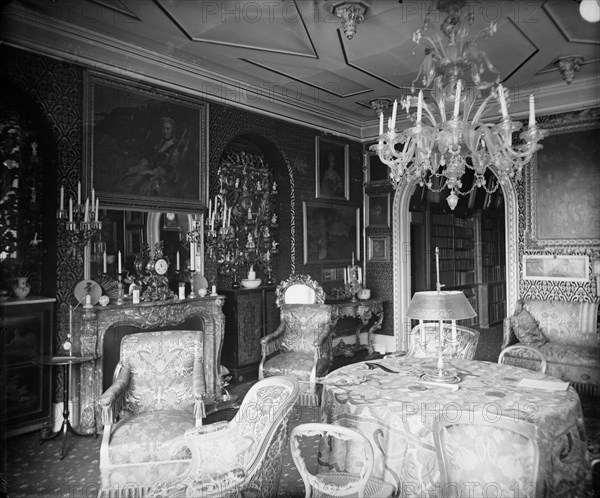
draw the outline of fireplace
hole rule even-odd
[[[218,400],[222,390],[222,381],[220,375],[220,362],[225,320],[222,310],[223,302],[222,297],[204,297],[204,298],[133,304],[98,306],[87,309],[78,309],[74,318],[77,325],[74,330],[74,354],[93,355],[98,357],[95,361],[82,364],[78,375],[75,380],[78,386],[73,395],[79,402],[73,405],[79,411],[80,431],[92,434],[93,430],[101,431],[102,427],[97,404],[101,394],[112,382],[113,373],[119,358],[120,340],[127,334],[174,329],[198,330],[203,339],[204,362],[206,389],[206,403],[210,404]]]

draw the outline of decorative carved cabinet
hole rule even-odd
[[[239,383],[258,378],[258,367],[261,357],[260,338],[269,333],[274,331],[280,322],[279,308],[275,305],[275,287],[263,287],[253,289],[238,289],[220,290],[218,294],[225,295],[225,303],[223,309],[225,316],[225,333],[222,357],[222,363],[230,371],[233,383]]]
[[[1,369],[2,403],[5,409],[7,435],[11,436],[41,428],[51,417],[51,382],[52,376],[51,367],[39,364],[42,357],[51,355],[54,324],[54,298],[30,296],[23,299],[12,299],[0,305],[2,339]]]

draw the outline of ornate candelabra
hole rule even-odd
[[[69,198],[68,209],[65,208],[64,186],[60,186],[60,194],[59,209],[57,210],[58,228],[64,242],[73,256],[78,252],[82,250],[92,237],[98,234],[102,228],[102,222],[98,220],[99,210],[99,198],[95,196],[95,191],[92,187],[91,203],[89,197],[82,203],[81,190],[81,183],[78,181],[78,190],[76,203],[71,196]]]
[[[356,296],[358,292],[362,286],[362,270],[359,265],[355,265],[354,253],[352,253],[352,260],[351,264],[345,270],[345,274],[344,276],[346,293],[351,296],[351,302],[356,302],[357,298]]]
[[[219,194],[209,201],[209,210],[205,225],[206,234],[205,241],[207,257],[216,266],[218,274],[230,277],[235,289],[238,275],[253,266],[259,268],[267,274],[272,283],[272,271],[273,255],[278,253],[278,244],[273,236],[273,230],[278,227],[277,216],[273,210],[273,197],[278,193],[276,183],[272,181],[272,172],[262,156],[241,152],[225,154],[218,171],[219,181]]]

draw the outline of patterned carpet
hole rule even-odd
[[[36,432],[15,437],[3,442],[1,453],[5,459],[3,467],[6,471],[8,483],[8,498],[43,498],[50,497],[81,498],[96,497],[99,485],[99,453],[101,438],[80,438],[69,435],[66,455],[63,460],[59,460],[61,443],[60,439],[39,443],[39,433]],[[283,455],[283,471],[278,496],[289,498],[304,496],[304,486],[288,450]],[[600,403],[592,398],[581,398],[585,416],[586,430],[595,454],[600,458]],[[496,361],[500,350],[501,331],[489,329],[482,332],[475,359],[487,361]],[[297,407],[293,413],[290,422],[290,428],[298,424],[320,420],[319,408]],[[225,410],[208,416],[206,423],[232,418],[235,414],[235,410]],[[362,360],[364,355],[358,354],[354,358],[336,357],[333,365],[334,369],[351,362]],[[231,394],[242,397],[251,384],[243,384],[230,389]],[[596,465],[596,479],[600,485],[600,465]],[[305,450],[315,454],[316,448],[309,447]]]

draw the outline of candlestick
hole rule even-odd
[[[535,103],[533,94],[530,94],[529,99],[529,127],[533,127],[535,124]]]
[[[103,273],[106,274],[107,272],[107,257],[106,250],[104,250],[103,253]]]
[[[436,263],[436,283],[437,291],[440,292],[441,288],[439,273],[439,247],[435,247]]]
[[[119,249],[118,254],[118,274],[120,275],[122,272],[122,263],[121,256],[121,252]]]
[[[64,186],[61,185],[60,192],[60,211],[63,211],[64,209]]]

